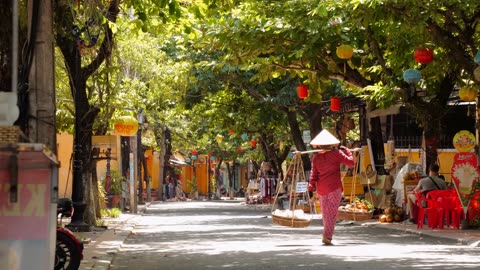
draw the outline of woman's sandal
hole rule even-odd
[[[329,239],[324,236],[322,241],[324,244],[325,245],[333,245],[330,239]]]

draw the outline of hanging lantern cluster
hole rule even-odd
[[[345,60],[344,67],[344,73],[346,73],[346,61],[348,61],[353,55],[353,48],[350,46],[345,44],[337,47],[336,52],[337,55],[340,59]]]
[[[334,112],[338,112],[341,111],[341,98],[339,97],[332,97],[330,101],[330,110]]]
[[[300,99],[303,99],[308,97],[308,87],[304,84],[300,84],[297,88],[297,94]]]
[[[405,81],[410,84],[415,84],[419,82],[421,80],[422,76],[421,72],[419,70],[415,69],[408,69],[404,71],[403,76],[404,81]]]
[[[434,54],[432,49],[424,47],[420,47],[416,49],[414,53],[414,58],[417,63],[424,64],[428,64],[432,62],[434,58]]]

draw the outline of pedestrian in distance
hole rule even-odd
[[[326,245],[332,245],[333,235],[338,214],[338,209],[341,203],[343,188],[341,180],[340,165],[343,164],[349,167],[354,167],[355,161],[352,152],[357,152],[361,148],[349,149],[343,146],[339,147],[340,141],[330,133],[324,129],[310,142],[313,148],[320,150],[313,157],[311,162],[312,164],[309,185],[309,191],[315,190],[321,206],[323,226],[324,226],[322,242]]]

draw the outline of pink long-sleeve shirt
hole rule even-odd
[[[343,164],[350,167],[354,166],[354,159],[351,153],[348,149],[344,148],[324,152],[320,152],[315,155],[312,160],[312,166],[310,178],[310,183],[316,186],[317,194],[320,195],[325,195],[340,188],[343,191],[340,172],[340,165]]]

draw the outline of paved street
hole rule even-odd
[[[375,227],[355,225],[337,225],[334,241],[335,246],[324,246],[321,242],[321,221],[317,216],[308,228],[294,229],[273,224],[269,216],[269,209],[256,208],[235,203],[209,202],[182,202],[162,203],[158,202],[150,205],[143,216],[138,219],[135,228],[114,258],[110,269],[116,270],[127,269],[145,270],[150,269],[332,269],[479,269],[480,261],[480,248],[466,245],[460,245],[453,241]]]

